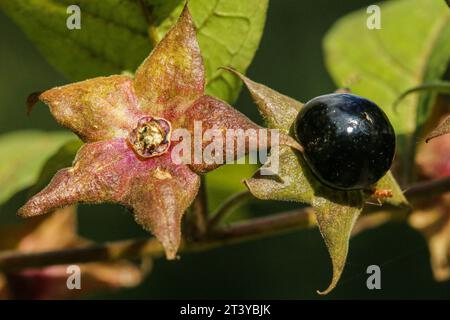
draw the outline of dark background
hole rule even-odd
[[[331,265],[325,246],[317,229],[312,229],[194,254],[182,254],[179,261],[169,262],[162,259],[155,262],[154,271],[140,287],[114,293],[96,294],[92,298],[263,298],[287,299],[320,298],[315,291],[328,285],[331,274]],[[321,42],[323,36],[337,18],[351,11],[369,5],[369,1],[356,0],[336,1],[321,0],[309,1],[287,0],[271,0],[265,33],[255,59],[248,72],[249,76],[301,101],[306,101],[315,96],[333,91],[335,87],[324,66]],[[337,288],[327,298],[450,298],[450,282],[437,283],[433,280],[429,262],[429,254],[426,243],[420,235],[405,224],[391,224],[365,232],[352,239],[346,269]],[[51,67],[27,39],[19,28],[0,12],[0,117],[0,133],[21,129],[36,128],[51,130],[60,130],[46,108],[35,108],[32,117],[25,117],[24,99],[31,92],[63,84],[68,81]],[[146,235],[134,222],[132,216],[119,206],[102,205],[98,206],[80,206],[80,231],[83,235],[99,241],[121,239]],[[0,223],[17,221],[14,214],[18,207],[24,203],[27,195],[26,190],[0,208]],[[253,202],[241,210],[241,214],[261,215],[293,206],[288,204]],[[366,288],[366,267],[372,264],[380,265],[382,272],[382,289],[371,291]],[[247,93],[243,91],[235,106],[259,123],[260,119]],[[236,169],[229,167],[214,174],[214,181],[233,178],[229,173]],[[211,186],[213,193],[212,205],[233,191],[216,189]]]

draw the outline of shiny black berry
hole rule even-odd
[[[360,189],[366,189],[379,180],[389,169],[392,163],[395,151],[395,134],[393,128],[384,112],[374,103],[364,98],[350,94],[329,94],[314,98],[305,104],[298,115],[295,124],[296,137],[304,149],[304,157],[315,176],[325,184],[333,188],[345,190]]]

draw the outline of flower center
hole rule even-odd
[[[148,116],[140,119],[135,129],[132,130],[129,135],[129,141],[134,151],[140,156],[144,158],[148,158],[160,155],[166,152],[169,148],[170,144],[171,124],[166,120],[162,118],[156,118]]]

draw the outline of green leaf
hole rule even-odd
[[[401,94],[395,102],[393,107],[396,107],[400,101],[410,94],[423,91],[440,93],[445,94],[450,94],[450,82],[448,81],[435,81],[437,82],[423,84],[416,87],[411,88]]]
[[[30,191],[30,194],[34,194],[43,189],[47,185],[58,170],[71,166],[74,159],[78,150],[83,144],[81,140],[77,139],[72,139],[63,144],[45,163],[42,167],[38,178],[36,182]]]
[[[327,294],[336,286],[344,268],[348,250],[349,240],[354,223],[361,212],[365,201],[368,196],[361,191],[339,191],[324,186],[312,173],[300,153],[287,146],[280,146],[279,161],[279,170],[277,175],[267,176],[258,172],[251,178],[244,182],[252,194],[259,199],[270,200],[295,201],[311,205],[315,210],[318,226],[329,252],[333,266],[333,274],[331,282],[327,289],[318,293]],[[279,129],[285,132],[290,132],[293,123],[302,104],[263,85],[252,81],[236,71],[230,70],[244,81],[269,127]],[[394,194],[389,200],[391,205],[404,204],[406,200],[392,175],[389,173],[379,181],[375,188],[382,187],[388,189]],[[271,163],[266,163],[263,167],[270,167]]]
[[[134,72],[153,47],[152,43],[160,40],[177,19],[184,5],[184,0],[144,0],[147,11],[151,12],[150,17],[151,26],[147,24],[145,14],[139,1],[105,0],[101,1],[81,0],[76,1],[81,10],[81,30],[69,30],[66,26],[66,21],[69,16],[66,12],[68,6],[75,2],[68,0],[56,1],[52,0],[1,0],[0,8],[16,22],[36,45],[51,64],[72,80],[82,80],[102,75],[118,74],[124,72]],[[237,98],[240,88],[240,82],[218,70],[219,66],[230,66],[242,72],[246,70],[253,58],[262,36],[268,4],[268,0],[190,0],[189,6],[198,30],[198,37],[207,73],[207,93],[231,102]]]
[[[65,132],[49,132],[33,131],[18,131],[11,133],[0,135],[0,204],[4,202],[17,192],[34,184],[38,177],[41,169],[46,160],[64,143],[69,140],[75,138],[72,134]]]
[[[444,1],[414,0],[396,0],[381,3],[381,29],[369,30],[365,24],[369,16],[364,9],[353,13],[339,20],[324,38],[324,47],[327,66],[338,87],[351,87],[353,92],[373,100],[384,109],[395,128],[398,136],[398,152],[406,168],[411,167],[417,138],[421,133],[422,126],[430,113],[436,95],[429,92],[418,95],[411,95],[406,98],[394,109],[393,104],[401,94],[410,88],[435,81],[442,77],[450,58],[450,13]]]
[[[208,191],[208,204],[209,212],[213,212],[223,204],[224,200],[237,193],[246,189],[242,181],[242,177],[250,177],[258,167],[254,164],[249,164],[233,165],[231,164],[222,166],[206,174],[206,187]],[[226,223],[246,219],[252,217],[252,213],[246,204],[245,203],[233,210],[232,215],[225,221]]]
[[[450,94],[450,81],[439,81],[432,83],[428,83],[415,87],[409,89],[403,93],[397,100],[395,104],[396,105],[403,99],[407,96],[413,93],[418,92],[424,91],[433,92],[446,95]],[[443,122],[433,129],[433,131],[426,136],[425,141],[429,143],[429,140],[433,139],[442,135],[450,133],[450,117],[447,117]]]

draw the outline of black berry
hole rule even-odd
[[[314,98],[305,104],[298,115],[295,124],[295,132],[298,140],[304,149],[304,157],[312,171],[323,183],[333,188],[345,190],[360,189],[366,189],[379,180],[389,169],[392,163],[395,151],[395,132],[386,115],[375,103],[364,98],[350,94],[329,94]]]

